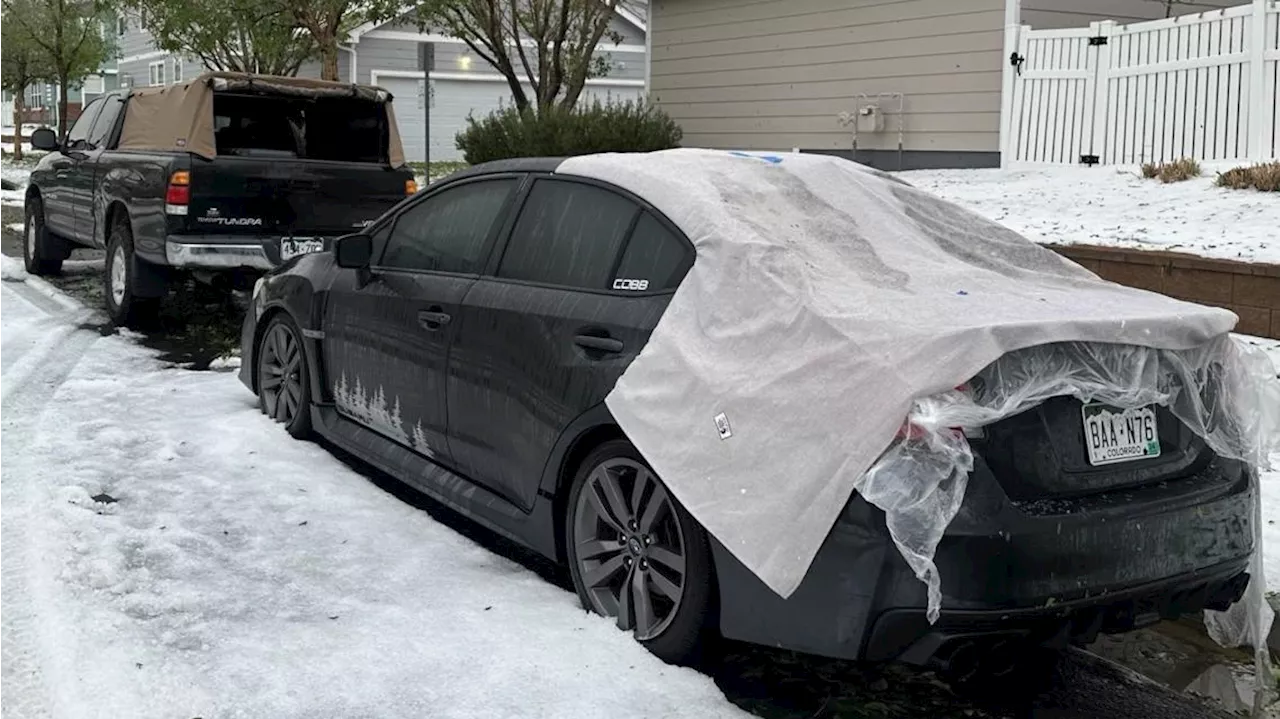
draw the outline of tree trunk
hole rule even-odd
[[[339,81],[338,58],[338,50],[335,39],[327,39],[321,43],[322,61],[322,71],[321,79],[326,80],[335,81]]]
[[[58,115],[59,133],[62,142],[66,143],[68,128],[68,119],[67,115],[68,99],[69,77],[64,74],[60,74],[59,81]]]
[[[22,128],[23,117],[25,114],[25,106],[24,99],[25,87],[22,91],[14,93],[14,157],[15,161],[21,161],[23,157],[23,152],[22,147],[23,143]]]

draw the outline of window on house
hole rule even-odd
[[[91,75],[85,78],[82,90],[85,95],[95,95],[102,94],[105,90],[105,84],[104,77],[100,75]]]
[[[28,88],[27,95],[27,103],[28,109],[39,109],[44,107],[44,86],[41,82]]]
[[[172,82],[176,84],[183,82],[184,78],[183,67],[183,59],[176,57],[173,60],[173,65]]]
[[[117,16],[116,25],[116,34],[118,37],[126,34],[128,27],[128,23],[127,18],[123,15]]]
[[[165,85],[165,61],[157,61],[149,64],[149,84],[153,86]]]

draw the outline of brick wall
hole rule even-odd
[[[1229,309],[1241,317],[1236,331],[1252,335],[1280,339],[1280,265],[1275,265],[1202,258],[1182,253],[1138,250],[1080,245],[1050,247],[1054,250],[1089,269],[1105,279],[1121,284],[1162,293],[1176,298]]]

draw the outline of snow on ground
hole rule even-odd
[[[1205,168],[1206,176],[1179,183],[1166,184],[1141,178],[1134,167],[1097,166],[1003,170],[999,169],[910,171],[897,174],[910,183],[1006,225],[1041,243],[1086,244],[1180,251],[1209,257],[1248,261],[1280,263],[1280,237],[1275,232],[1280,223],[1280,200],[1273,194],[1213,187],[1214,172],[1227,167]]]
[[[3,373],[3,620],[5,713],[74,717],[574,717],[743,716],[704,674],[664,665],[605,619],[582,612],[575,597],[519,565],[471,542],[367,481],[316,444],[297,442],[257,412],[253,396],[230,374],[165,369],[149,353],[127,340],[75,328],[76,316],[59,315],[25,281],[0,282]],[[117,502],[94,501],[103,492]]]

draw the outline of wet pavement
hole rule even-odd
[[[1047,681],[1047,690],[1033,692],[1022,686],[998,686],[960,696],[930,673],[901,666],[870,667],[762,647],[726,642],[712,651],[700,669],[712,677],[731,702],[765,719],[943,718],[970,719],[1083,719],[1131,717],[1135,719],[1225,719],[1224,705],[1237,710],[1248,704],[1251,672],[1247,656],[1217,649],[1192,622],[1166,623],[1121,637],[1104,637],[1087,651],[1068,651]],[[239,328],[248,300],[244,294],[215,293],[190,282],[164,304],[157,324],[137,334],[141,343],[156,349],[162,360],[193,369],[234,366],[238,354]],[[561,569],[402,486],[350,457],[346,460],[374,482],[488,548],[518,561],[571,592],[572,588]],[[46,279],[90,308],[102,308],[102,252],[77,250],[60,276]],[[21,233],[10,228],[23,222],[21,208],[5,205],[0,210],[0,251],[21,258]],[[1190,688],[1225,701],[1199,699],[1185,692]],[[117,331],[105,322],[94,327],[106,334]]]

